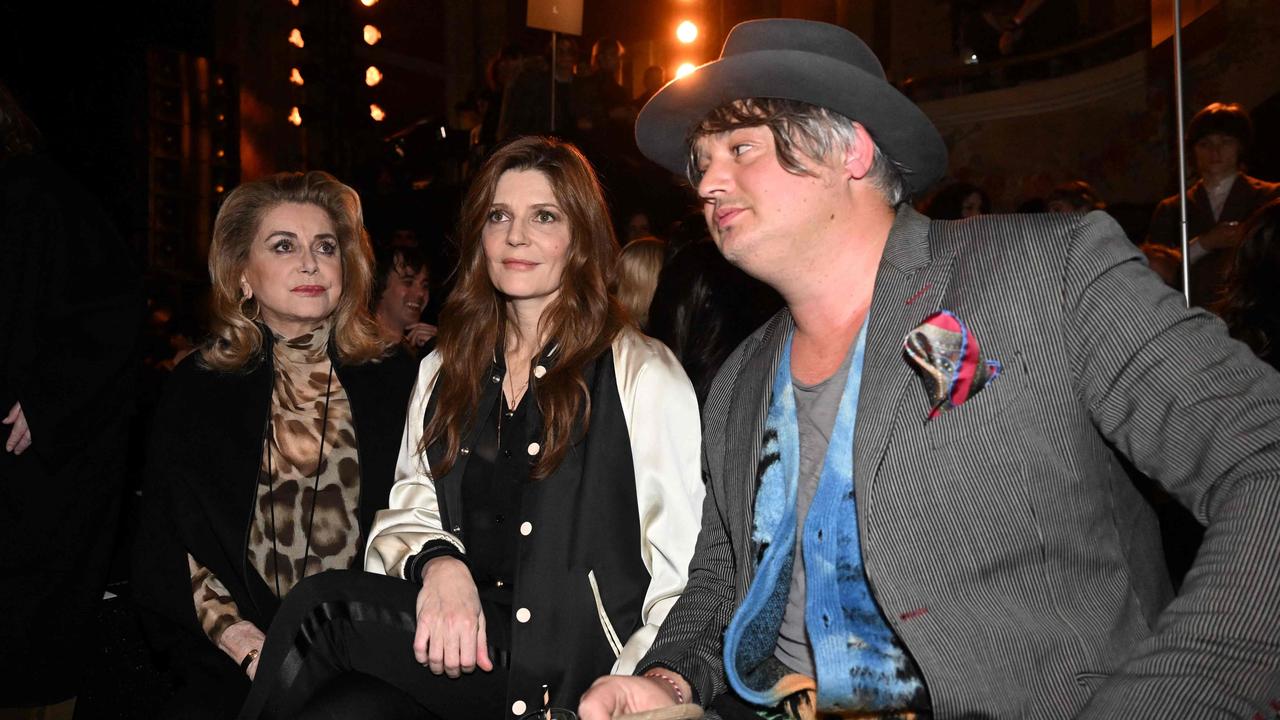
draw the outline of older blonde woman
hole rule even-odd
[[[212,339],[176,368],[158,410],[148,460],[144,515],[135,571],[138,602],[147,612],[156,646],[170,655],[180,691],[164,716],[230,716],[246,695],[266,630],[281,599],[306,575],[359,565],[361,547],[375,512],[386,506],[414,367],[403,353],[382,340],[368,309],[373,276],[372,257],[357,193],[324,172],[280,174],[242,185],[229,194],[217,217],[208,263],[212,286]]]

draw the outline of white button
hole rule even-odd
[[[540,379],[545,376],[547,371],[545,367],[541,365],[534,366],[533,373],[534,377]]]
[[[531,522],[526,521],[521,524],[519,530],[522,536],[526,536],[530,535],[532,531],[533,527]]]
[[[517,700],[511,705],[511,710],[514,715],[521,716],[526,712],[527,708],[526,703],[521,700]]]
[[[516,613],[516,618],[518,622],[523,623],[527,623],[531,618],[531,612],[526,608],[519,608]]]
[[[527,451],[530,456],[536,455],[540,450],[540,445],[535,442],[528,445]]]

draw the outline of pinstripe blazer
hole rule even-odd
[[[1227,336],[1223,324],[1206,312],[1190,309],[1149,270],[1116,223],[1106,214],[993,217],[934,223],[908,208],[899,211],[876,277],[855,435],[855,476],[859,526],[868,581],[885,615],[923,670],[937,718],[1252,718],[1280,699],[1280,376]],[[744,342],[723,365],[704,411],[704,470],[707,486],[702,529],[686,589],[638,670],[665,665],[687,677],[704,705],[723,690],[722,633],[751,581],[760,550],[750,539],[760,445],[771,381],[792,322],[785,309]],[[905,334],[938,308],[952,310],[973,329],[986,356],[1003,361],[1004,374],[963,405],[926,423],[928,400],[901,351]],[[1178,597],[1173,598],[1163,561],[1156,519],[1117,461],[1118,452],[1159,482],[1209,526],[1202,550]]]

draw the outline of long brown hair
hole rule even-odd
[[[248,260],[250,249],[263,218],[278,205],[292,203],[315,205],[325,211],[334,227],[342,260],[342,294],[333,313],[334,338],[338,356],[344,363],[357,364],[382,357],[390,350],[368,308],[373,280],[373,257],[369,238],[363,224],[360,200],[356,192],[326,172],[314,171],[305,173],[285,172],[243,184],[234,189],[223,202],[215,222],[208,263],[212,289],[211,314],[212,340],[201,352],[201,359],[211,368],[230,371],[243,369],[262,351],[263,335],[254,320],[259,314],[255,299],[245,298],[239,280]]]
[[[581,370],[607,349],[624,322],[624,313],[608,291],[613,275],[618,246],[598,180],[588,161],[573,145],[545,137],[521,137],[497,149],[478,172],[463,203],[458,228],[460,251],[457,281],[442,310],[437,346],[442,362],[435,386],[436,409],[425,429],[419,451],[441,442],[445,451],[432,471],[435,477],[443,477],[454,465],[466,426],[474,420],[482,388],[496,352],[502,352],[507,333],[518,331],[508,316],[507,302],[490,281],[481,238],[499,179],[508,171],[536,170],[546,177],[569,223],[570,239],[560,289],[539,320],[539,333],[556,344],[555,362],[544,377],[532,382],[529,391],[543,415],[543,450],[531,473],[534,478],[544,478],[559,465],[573,440],[574,425],[580,417],[584,434],[590,422],[590,401]]]

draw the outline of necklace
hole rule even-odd
[[[306,572],[316,507],[318,500],[318,485],[323,463],[325,438],[334,370],[331,362],[327,380],[320,432],[319,447],[316,467],[313,480],[312,504],[309,513],[304,551],[302,558],[302,577],[306,577]],[[275,517],[273,450],[274,427],[271,436],[267,438],[267,468],[269,487],[268,497],[270,510],[273,560],[275,564],[274,582],[277,599],[281,597],[280,580],[280,554],[278,548],[277,530]]]
[[[504,379],[504,398],[509,408],[513,409],[517,407],[522,399],[524,391],[529,387],[529,378],[526,376],[523,382],[517,387],[514,381],[510,379],[510,373]],[[509,387],[509,395],[507,392]]]
[[[512,383],[511,400],[508,399],[507,390],[510,373],[504,378],[497,421],[497,448],[502,449],[502,433],[503,417],[512,418],[522,399],[525,391],[529,386],[530,381],[527,377],[517,389]]]

